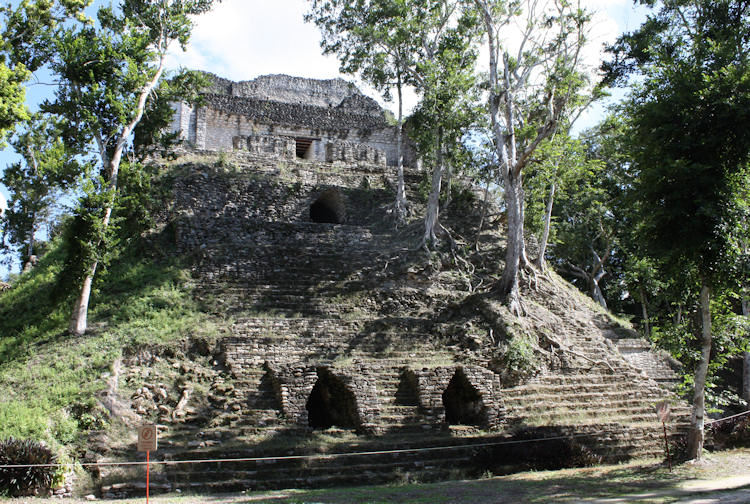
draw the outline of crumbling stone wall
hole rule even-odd
[[[170,131],[179,132],[184,141],[195,149],[214,151],[234,149],[234,138],[264,135],[306,138],[313,141],[309,159],[327,161],[327,144],[333,143],[331,159],[343,161],[355,160],[393,166],[397,165],[396,128],[388,123],[385,112],[374,100],[365,96],[354,86],[340,79],[323,81],[282,76],[265,76],[252,81],[236,83],[210,75],[212,82],[204,96],[205,106],[195,107],[185,104],[174,104],[176,112]],[[416,162],[416,151],[406,137],[403,145],[405,166],[414,166]],[[369,147],[347,151],[347,145],[336,145],[335,141],[344,141]],[[263,151],[264,155],[277,155],[276,151]]]
[[[437,367],[433,369],[424,369],[418,373],[419,391],[419,405],[432,422],[444,422],[446,418],[443,400],[443,394],[457,370],[461,370],[474,388],[478,391],[484,406],[484,417],[481,426],[492,429],[497,428],[501,425],[504,414],[504,408],[500,393],[501,385],[497,376],[492,371],[476,366],[467,365],[458,367]]]
[[[333,140],[326,143],[326,162],[335,162],[339,161],[348,163],[352,163],[361,161],[370,164],[385,166],[387,162],[387,157],[385,152],[369,145],[337,140]]]
[[[208,93],[247,98],[253,98],[288,103],[297,103],[325,107],[336,106],[349,97],[359,92],[354,85],[340,78],[324,80],[290,76],[281,74],[261,76],[255,79],[247,81],[234,82],[209,73],[204,73],[210,83]],[[362,97],[369,101],[369,106],[379,111],[379,107],[375,101],[366,97]]]
[[[335,376],[354,397],[356,402],[356,410],[355,415],[359,423],[357,430],[372,430],[377,423],[380,410],[375,389],[374,376],[361,366],[339,369],[326,366],[316,366],[302,363],[278,366],[268,363],[267,367],[273,371],[279,382],[282,412],[290,423],[303,427],[308,427],[308,411],[306,406],[315,385],[318,381],[320,372],[328,372]]]
[[[296,143],[293,138],[274,135],[251,135],[247,136],[235,136],[232,140],[234,150],[247,150],[250,154],[262,156],[265,155],[276,158],[283,159],[294,159],[296,156]]]

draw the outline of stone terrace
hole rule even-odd
[[[652,354],[643,370],[617,349],[614,335],[626,333],[583,296],[562,281],[542,279],[531,297],[524,329],[552,335],[546,351],[552,366],[519,384],[504,383],[492,364],[492,349],[486,341],[495,315],[499,321],[503,309],[491,298],[483,302],[482,312],[493,312],[472,330],[484,342],[473,347],[455,338],[456,322],[445,315],[470,296],[463,282],[448,271],[434,272],[424,263],[424,253],[412,250],[414,232],[394,230],[388,213],[394,181],[381,165],[346,166],[296,161],[279,162],[255,159],[246,154],[235,159],[240,169],[223,173],[196,163],[176,182],[173,220],[179,251],[193,260],[198,292],[206,306],[227,322],[230,334],[221,341],[222,369],[211,385],[213,405],[209,413],[195,403],[179,421],[162,419],[165,435],[162,456],[168,459],[245,457],[316,453],[308,442],[322,431],[335,440],[326,450],[346,452],[385,450],[396,448],[432,448],[427,451],[390,455],[221,464],[211,467],[168,466],[154,477],[161,490],[196,488],[222,490],[393,481],[407,474],[423,479],[449,478],[457,469],[477,467],[489,452],[471,445],[519,437],[582,436],[575,441],[601,460],[612,461],[663,453],[653,404],[666,398],[674,402],[671,435],[683,428],[689,410],[657,381],[673,376],[665,361]],[[345,224],[310,223],[309,206],[322,191],[336,187],[348,202]],[[139,486],[109,476],[104,472],[103,493],[109,496],[139,493]],[[409,198],[415,199],[420,173],[408,170]],[[495,237],[483,252],[499,254],[501,245]],[[491,456],[502,458],[501,446]],[[112,458],[127,454],[113,451]]]

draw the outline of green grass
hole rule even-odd
[[[716,495],[716,491],[700,490],[701,485],[686,486],[686,483],[695,483],[733,476],[748,476],[747,466],[750,461],[750,449],[740,449],[707,455],[705,463],[696,465],[689,463],[677,465],[671,473],[662,461],[652,460],[633,461],[624,464],[552,471],[532,471],[505,476],[491,477],[475,480],[456,480],[437,483],[411,483],[310,490],[293,489],[261,492],[251,491],[236,494],[198,495],[174,494],[152,497],[153,504],[187,504],[202,503],[225,504],[291,504],[314,503],[336,504],[417,503],[444,504],[471,504],[478,503],[515,504],[521,502],[529,504],[596,502],[605,499],[618,504],[633,502],[667,504],[684,501],[688,496],[704,498]],[[118,500],[118,504],[136,504],[144,501],[140,499]],[[29,499],[28,504],[41,504],[51,501],[47,499]],[[79,504],[87,501],[71,501],[70,504]]]
[[[59,244],[54,244],[33,271],[21,276],[11,289],[0,296],[0,429],[0,439],[9,436],[37,439],[57,446],[82,444],[87,429],[101,427],[108,419],[96,398],[97,394],[105,390],[113,362],[128,348],[144,345],[151,347],[173,345],[191,335],[211,336],[217,332],[216,327],[192,297],[187,275],[176,260],[157,261],[140,257],[134,252],[124,253],[113,261],[108,269],[100,271],[92,294],[89,315],[89,331],[83,336],[72,336],[66,330],[73,299],[77,293],[78,285],[59,286],[56,279],[62,268],[64,254]]]

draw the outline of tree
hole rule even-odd
[[[398,103],[397,145],[398,155],[398,180],[395,206],[399,222],[403,222],[406,214],[406,200],[403,176],[402,132],[403,118],[403,85],[415,86],[422,97],[423,106],[429,104],[433,112],[438,105],[446,111],[446,97],[460,98],[460,90],[448,88],[457,80],[447,72],[456,70],[456,64],[472,65],[475,57],[470,49],[473,45],[471,26],[459,0],[354,0],[312,0],[312,8],[305,18],[319,26],[323,35],[321,45],[327,54],[334,53],[339,56],[343,73],[356,73],[390,98],[392,87],[396,88]],[[425,224],[425,241],[433,239],[437,218],[437,198],[431,196]],[[441,166],[433,170],[432,185],[439,196],[443,154],[441,150],[434,160]],[[443,88],[440,99],[436,88],[438,84]]]
[[[22,0],[15,7],[11,4],[0,6],[0,14],[4,27],[0,36],[0,148],[7,135],[18,122],[29,120],[30,116],[25,103],[25,84],[34,72],[47,62],[50,52],[50,45],[45,42],[64,20],[75,18],[83,19],[82,10],[90,4],[92,0]]]
[[[539,255],[534,262],[540,271],[544,272],[546,267],[546,257],[548,244],[555,241],[555,235],[552,224],[555,199],[565,195],[567,191],[575,189],[575,178],[586,162],[585,153],[581,143],[571,138],[567,132],[561,131],[541,144],[538,151],[529,166],[526,180],[525,199],[525,229],[539,235]]]
[[[349,74],[360,74],[363,79],[381,92],[387,100],[392,99],[392,88],[396,88],[398,108],[397,125],[397,186],[395,206],[398,223],[405,221],[407,210],[403,166],[403,88],[412,82],[415,50],[415,42],[411,32],[419,11],[411,8],[411,2],[402,0],[313,0],[311,10],[305,17],[306,21],[315,23],[322,32],[321,46],[325,54],[337,54],[341,62],[340,71]]]
[[[517,314],[522,314],[519,286],[520,267],[529,265],[524,245],[523,173],[537,147],[557,130],[559,121],[574,107],[587,103],[579,96],[587,83],[581,53],[586,40],[585,31],[590,15],[565,1],[544,5],[536,0],[509,2],[502,0],[473,0],[482,18],[489,45],[489,87],[488,110],[493,131],[504,191],[508,227],[505,265],[498,289],[506,298],[511,311]],[[512,32],[515,26],[519,27],[519,41],[514,49],[512,40],[501,38],[501,34]]]
[[[53,208],[61,193],[70,188],[82,172],[82,167],[64,144],[54,121],[36,113],[26,124],[23,130],[17,133],[11,140],[11,144],[22,160],[6,167],[0,179],[10,191],[10,197],[7,217],[4,223],[4,234],[8,237],[10,244],[17,247],[22,263],[34,255],[35,236],[41,223],[48,219]]]
[[[450,24],[456,12],[457,4],[446,3],[443,8],[435,12],[436,23],[426,26],[426,30],[420,38],[426,41],[421,49],[423,56],[418,59],[416,70],[418,77],[416,87],[421,96],[420,102],[412,117],[413,133],[420,151],[433,165],[429,194],[424,218],[425,226],[421,246],[425,247],[437,241],[436,230],[443,230],[439,220],[439,200],[446,159],[451,164],[447,172],[449,184],[453,166],[460,156],[462,138],[476,118],[476,79],[474,68],[476,57],[475,45],[476,19],[472,10],[462,10],[454,24]]]
[[[601,286],[602,279],[607,275],[609,263],[617,246],[617,229],[619,216],[613,204],[613,196],[606,169],[606,165],[596,158],[590,159],[580,146],[577,165],[573,172],[569,174],[569,184],[576,190],[562,192],[557,199],[553,214],[556,222],[556,234],[553,249],[555,265],[559,271],[572,277],[577,281],[583,281],[585,286],[584,290],[599,304],[606,309],[607,305]]]
[[[91,260],[83,267],[81,275],[82,287],[72,313],[69,330],[75,334],[83,334],[87,327],[87,314],[92,284],[104,250],[118,187],[118,175],[122,158],[163,74],[166,55],[171,44],[176,41],[184,48],[189,38],[192,25],[191,16],[210,10],[213,0],[122,0],[118,9],[104,6],[98,10],[98,25],[82,20],[62,27],[48,41],[51,46],[49,64],[59,83],[55,101],[44,105],[45,110],[62,118],[63,137],[83,155],[92,154],[100,166],[99,178],[88,184],[90,190],[88,210],[97,222],[95,236],[88,240]]]
[[[750,56],[747,50],[750,40],[749,5],[740,2],[691,0],[660,2],[660,8],[636,32],[622,36],[612,50],[616,57],[605,66],[613,82],[623,82],[634,72],[642,76],[642,83],[631,96],[628,108],[630,119],[633,163],[638,176],[635,192],[638,196],[642,222],[642,237],[653,257],[660,257],[669,275],[680,275],[687,270],[695,270],[700,285],[701,351],[694,377],[693,409],[688,451],[691,458],[700,458],[704,440],[705,386],[711,353],[712,335],[711,295],[732,280],[738,253],[731,240],[739,223],[732,216],[732,202],[736,193],[731,182],[738,172],[745,169],[750,153],[750,133],[744,125],[750,120]]]

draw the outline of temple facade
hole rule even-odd
[[[179,132],[187,145],[199,151],[244,150],[259,156],[287,159],[298,158],[321,162],[365,163],[386,166],[398,165],[395,120],[371,98],[366,96],[354,85],[341,79],[320,80],[280,75],[262,76],[250,81],[235,82],[207,73],[210,83],[204,94],[204,105],[192,106],[185,103],[175,104],[176,112],[172,126],[172,132]],[[413,166],[416,160],[415,148],[404,136],[404,165]]]

